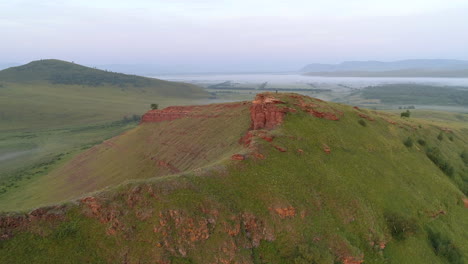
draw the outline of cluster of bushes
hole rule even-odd
[[[437,137],[438,140],[441,141],[443,140],[443,135],[444,134],[440,133],[439,134]]]
[[[454,264],[463,264],[464,262],[461,254],[459,250],[447,236],[440,233],[432,231],[433,230],[428,230],[428,238],[434,251],[437,255],[446,259],[449,263]]]
[[[404,145],[407,147],[411,147],[413,146],[413,142],[412,138],[408,137],[407,139],[403,141]]]
[[[367,124],[363,119],[359,119],[358,122],[361,126],[366,127],[367,125]]]
[[[411,235],[414,235],[418,230],[418,226],[416,220],[413,218],[409,218],[399,214],[395,213],[386,213],[385,218],[387,225],[391,233],[392,237],[398,240],[402,240],[405,239]]]
[[[427,157],[436,165],[448,176],[453,176],[454,174],[454,169],[449,162],[444,159],[441,154],[440,150],[436,147],[431,147],[433,148],[427,148],[426,153]]]
[[[131,116],[124,116],[122,120],[120,122],[125,124],[126,123],[139,122],[141,120],[141,116],[134,114]]]
[[[409,110],[406,111],[401,113],[400,115],[401,117],[405,117],[409,118],[411,114]]]
[[[94,72],[91,71],[87,72],[78,72],[80,73],[73,72],[57,74],[50,76],[49,81],[55,84],[80,85],[97,86],[101,85],[106,84],[123,87],[129,85],[137,87],[142,87],[150,85],[151,81],[148,79],[132,75],[128,75],[115,73],[103,72]]]
[[[466,166],[468,166],[468,151],[466,150],[464,150],[460,155],[461,158]]]

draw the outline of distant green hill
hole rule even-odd
[[[364,263],[459,264],[468,261],[468,147],[468,124],[456,116],[449,122],[440,122],[439,117],[426,120],[331,103],[295,94],[271,94],[265,93],[252,102],[210,105],[201,107],[175,107],[148,113],[145,117],[146,122],[127,132],[92,148],[62,163],[46,176],[25,180],[0,196],[0,209],[7,211],[0,218],[0,263],[265,263],[284,264],[329,263],[358,264]],[[11,210],[33,208],[41,204],[50,205],[27,213],[13,213]],[[64,204],[52,205],[60,201],[71,201]]]
[[[136,88],[151,87],[156,88],[159,95],[186,97],[193,97],[193,92],[200,92],[192,85],[165,81],[157,79],[111,72],[95,69],[68,62],[50,59],[52,60],[44,60],[34,61],[25,65],[10,68],[0,71],[0,82],[28,83],[41,82],[48,82],[52,84],[69,85],[98,86],[109,85],[124,88]]]
[[[0,71],[0,121],[3,125],[0,130],[42,128],[102,122],[121,119],[125,116],[138,115],[146,111],[151,103],[157,103],[161,106],[172,104],[185,104],[196,99],[205,99],[209,96],[202,88],[189,84],[165,81],[156,79],[103,71],[59,60],[40,60],[24,65],[10,68]]]

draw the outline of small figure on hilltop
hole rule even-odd
[[[158,104],[154,103],[150,105],[152,110],[157,110],[159,106]]]

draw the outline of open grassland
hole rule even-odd
[[[204,92],[187,97],[175,97],[161,96],[156,88],[127,89],[106,85],[97,87],[91,86],[66,85],[52,84],[43,82],[31,84],[12,83],[6,84],[0,89],[0,131],[11,130],[29,130],[53,128],[81,125],[87,125],[123,119],[125,116],[140,115],[147,111],[151,103],[157,103],[162,107],[177,104],[187,104],[194,100],[206,98]]]
[[[174,176],[127,183],[100,193],[80,204],[68,204],[62,219],[36,221],[27,228],[16,230],[13,238],[0,242],[0,261],[20,263],[61,263],[65,260],[70,263],[94,262],[110,263],[123,262],[134,263],[154,261],[162,263],[214,263],[218,262],[261,263],[382,263],[465,263],[468,258],[468,210],[462,202],[468,192],[468,164],[463,155],[468,145],[468,134],[464,125],[453,126],[435,121],[422,121],[417,118],[401,118],[397,115],[359,109],[328,102],[324,107],[331,111],[344,113],[337,122],[318,118],[301,111],[289,95],[278,95],[286,103],[285,107],[295,108],[296,112],[289,112],[282,126],[266,133],[274,138],[272,143],[257,137],[256,146],[263,157],[237,161],[224,160],[223,165],[200,171],[184,166],[186,171]],[[117,158],[118,147],[126,147],[136,157],[123,164],[115,164],[137,179],[146,167],[141,165],[142,155],[148,152],[169,151],[163,147],[154,148],[141,146],[151,133],[157,134],[192,121],[180,119],[180,123],[165,122],[136,129],[111,141],[109,148],[102,144],[97,150],[100,154],[94,168],[105,167],[109,157]],[[209,137],[198,137],[197,145],[226,143],[239,136],[241,130],[221,131],[222,136],[215,137],[210,130],[200,131],[198,127],[188,126],[190,132],[206,133]],[[239,149],[231,145],[215,155],[220,159]],[[108,170],[99,176],[108,178],[121,172]],[[315,100],[305,98],[306,103],[323,104]],[[153,132],[143,132],[149,127]]]
[[[78,126],[66,128],[26,132],[4,132],[0,133],[0,173],[0,203],[8,203],[2,200],[2,194],[9,192],[14,192],[20,190],[25,183],[36,180],[40,177],[46,174],[64,161],[81,152],[107,139],[115,136],[135,126],[137,122],[132,120],[103,123],[99,125],[82,126]]]

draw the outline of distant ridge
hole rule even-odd
[[[10,68],[0,71],[0,82],[21,83],[27,83],[31,84],[42,83],[47,83],[64,85],[99,86],[114,86],[122,88],[153,88],[162,95],[181,97],[192,97],[193,94],[203,93],[202,88],[189,84],[166,81],[158,79],[112,72],[84,66],[70,62],[52,59],[33,61],[27,64]]]
[[[430,59],[415,59],[411,60],[403,60],[390,62],[372,61],[347,61],[337,64],[310,64],[302,68],[299,72],[308,73],[336,73],[347,72],[348,75],[353,75],[358,72],[362,75],[366,75],[361,72],[395,72],[397,75],[401,73],[396,72],[397,71],[410,70],[415,71],[415,75],[426,74],[430,74],[438,72],[458,71],[463,70],[468,71],[468,61],[458,60]]]
[[[153,79],[119,73],[110,72],[84,66],[70,62],[53,59],[43,60],[33,61],[27,64],[15,67],[13,67],[0,71],[0,81],[15,82],[44,81],[49,81],[53,83],[64,84],[93,85],[100,85],[104,83],[118,85],[125,85],[130,84],[138,86],[145,86],[150,85]]]

